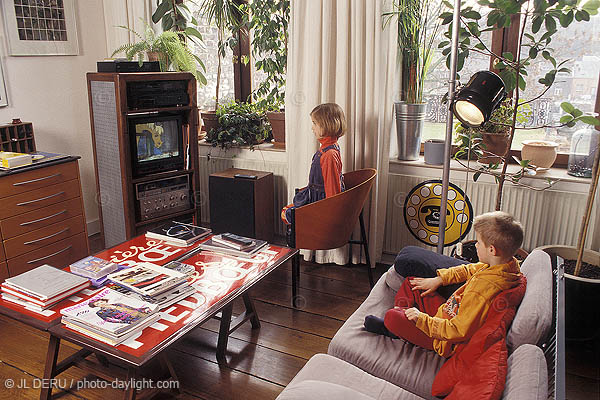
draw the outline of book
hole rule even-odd
[[[69,307],[61,309],[60,313],[64,316],[71,320],[80,322],[102,332],[114,335],[119,335],[128,331],[146,320],[158,311],[158,306],[154,304],[130,297],[117,292],[109,288],[106,288],[101,290],[96,294],[88,299]]]
[[[32,164],[33,158],[31,154],[14,152],[0,151],[0,167],[7,169],[15,168]]]
[[[175,221],[171,221],[167,223],[146,232],[145,236],[148,238],[162,240],[169,244],[186,247],[198,240],[207,236],[211,233],[210,229]]]
[[[15,153],[18,154],[24,154],[28,156],[32,160],[26,163],[20,163],[17,165],[5,166],[1,160],[0,163],[0,170],[10,170],[22,168],[32,165],[36,165],[41,164],[48,162],[65,158],[72,157],[66,154],[52,153],[40,151],[30,153]],[[10,164],[15,164],[13,160]]]
[[[58,296],[79,286],[83,286],[87,283],[89,286],[89,281],[85,278],[57,268],[45,264],[43,265],[13,277],[5,279],[4,285],[10,287],[41,301],[45,301]]]
[[[119,285],[145,296],[154,296],[166,291],[186,281],[188,276],[178,271],[158,266],[150,263],[141,263],[137,265],[108,275],[109,280]]]
[[[1,292],[17,298],[30,304],[35,305],[44,309],[51,307],[66,298],[76,293],[89,286],[89,280],[88,282],[64,292],[57,296],[48,299],[43,301],[37,298],[31,296],[21,291],[17,288],[10,286],[4,282],[0,288]]]
[[[253,245],[242,250],[236,249],[228,245],[225,245],[216,241],[215,239],[219,239],[221,235],[215,235],[198,246],[201,250],[213,251],[213,252],[225,254],[242,257],[248,257],[253,255],[268,245],[268,243],[263,240],[253,239],[254,243]]]
[[[118,269],[118,264],[108,261],[92,256],[88,256],[71,264],[69,268],[72,273],[92,279],[99,279]]]
[[[110,288],[118,292],[131,297],[157,304],[161,310],[186,298],[195,293],[196,289],[190,285],[183,284],[178,286],[174,289],[167,291],[153,297],[140,295],[140,294],[114,284]]]
[[[212,237],[213,241],[238,250],[244,250],[251,247],[256,243],[255,240],[247,238],[237,235],[229,233],[224,233],[220,235],[216,235]]]

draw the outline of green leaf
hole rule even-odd
[[[529,56],[531,59],[535,59],[537,57],[538,53],[538,49],[535,47],[531,47],[529,51]]]
[[[591,0],[587,2],[582,6],[582,10],[586,11],[587,13],[591,15],[595,15],[598,13],[598,9],[600,6],[600,1],[596,0]]]
[[[171,4],[171,0],[163,0],[158,6],[156,10],[152,16],[152,20],[155,24],[159,22],[162,19],[166,12],[170,10]]]
[[[464,17],[477,20],[481,19],[481,15],[479,12],[472,10],[468,11],[464,14]]]
[[[597,118],[590,116],[581,116],[578,120],[582,122],[591,125],[596,126],[600,125],[600,120]]]
[[[569,12],[565,14],[561,14],[561,15],[559,18],[560,23],[562,27],[568,27],[573,20],[574,16],[573,10],[570,10]]]
[[[504,58],[512,62],[513,60],[514,62],[514,57],[512,53],[510,52],[504,52],[502,55]]]
[[[556,31],[556,22],[554,18],[549,14],[547,14],[545,18],[545,26],[547,31],[552,32]]]
[[[201,34],[200,33],[196,28],[192,27],[187,27],[184,31],[187,36],[195,37],[201,40],[203,39]]]
[[[558,72],[563,73],[571,73],[571,70],[570,69],[565,67],[566,68],[562,68],[558,70]]]
[[[541,17],[537,16],[533,18],[532,23],[532,31],[534,34],[539,32],[540,29],[542,24],[543,20]]]
[[[560,118],[560,122],[561,124],[565,124],[567,123],[573,119],[573,116],[571,115],[564,115]]]
[[[476,182],[478,180],[482,173],[483,172],[479,171],[475,173],[474,173],[473,177],[473,181]]]
[[[443,41],[439,43],[438,48],[443,48],[449,45],[450,43],[450,41]]]
[[[520,90],[524,91],[526,87],[526,82],[523,76],[519,75],[518,78],[518,85]]]
[[[576,108],[575,108],[571,114],[573,117],[577,118],[583,115],[583,113],[580,109]]]
[[[560,105],[560,106],[563,110],[564,111],[569,114],[572,114],[575,109],[575,107],[571,104],[568,102],[562,102]]]
[[[474,46],[477,49],[481,50],[485,50],[485,45],[483,43],[479,43]]]

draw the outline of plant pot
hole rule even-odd
[[[445,151],[445,140],[439,139],[428,139],[424,144],[424,160],[426,164],[435,165],[442,165],[444,161]]]
[[[272,130],[273,139],[273,143],[274,147],[279,148],[285,147],[285,112],[267,112],[267,116],[271,126]]]
[[[218,119],[216,113],[216,111],[203,111],[205,112],[201,112],[201,116],[203,128],[202,128],[207,134],[209,133],[211,129],[219,127],[218,126]]]
[[[426,103],[415,104],[411,104],[403,102],[396,102],[394,105],[398,146],[398,159],[403,160],[415,160],[419,159],[422,131],[425,118],[426,107]]]
[[[557,153],[558,143],[545,140],[525,140],[523,143],[523,147],[521,153],[521,160],[530,160],[530,163],[540,168],[550,168],[556,159]]]
[[[564,273],[565,281],[565,334],[567,339],[576,340],[589,340],[596,338],[600,335],[600,308],[596,306],[600,303],[600,279],[595,279],[585,278]],[[552,256],[558,256],[564,259],[575,260],[578,252],[577,248],[573,246],[552,245],[539,248]],[[600,253],[595,251],[585,249],[583,255],[583,261],[596,266],[600,269]]]
[[[509,136],[508,134],[500,133],[482,132],[482,140],[485,147],[484,152],[484,156],[479,159],[479,162],[486,164],[494,164],[502,162],[502,157],[506,152],[508,146]],[[491,153],[496,155],[487,155]]]

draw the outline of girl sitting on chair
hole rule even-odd
[[[286,206],[282,209],[281,218],[288,225],[292,223],[292,208],[302,206],[338,194],[344,190],[344,184],[342,174],[342,164],[339,145],[337,143],[338,138],[344,135],[346,131],[346,122],[345,115],[341,107],[334,103],[326,103],[317,106],[311,111],[312,129],[315,136],[320,143],[320,148],[313,156],[309,176],[309,181],[307,186],[296,193],[291,204]]]

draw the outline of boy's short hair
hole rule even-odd
[[[520,223],[514,219],[512,215],[501,211],[493,211],[477,216],[474,220],[473,228],[480,237],[481,240],[487,245],[492,245],[504,256],[513,256],[522,244],[523,238],[523,229]]]
[[[334,103],[325,103],[317,106],[311,111],[310,115],[323,129],[323,135],[326,136],[339,138],[346,133],[346,120],[344,112],[338,104]]]

